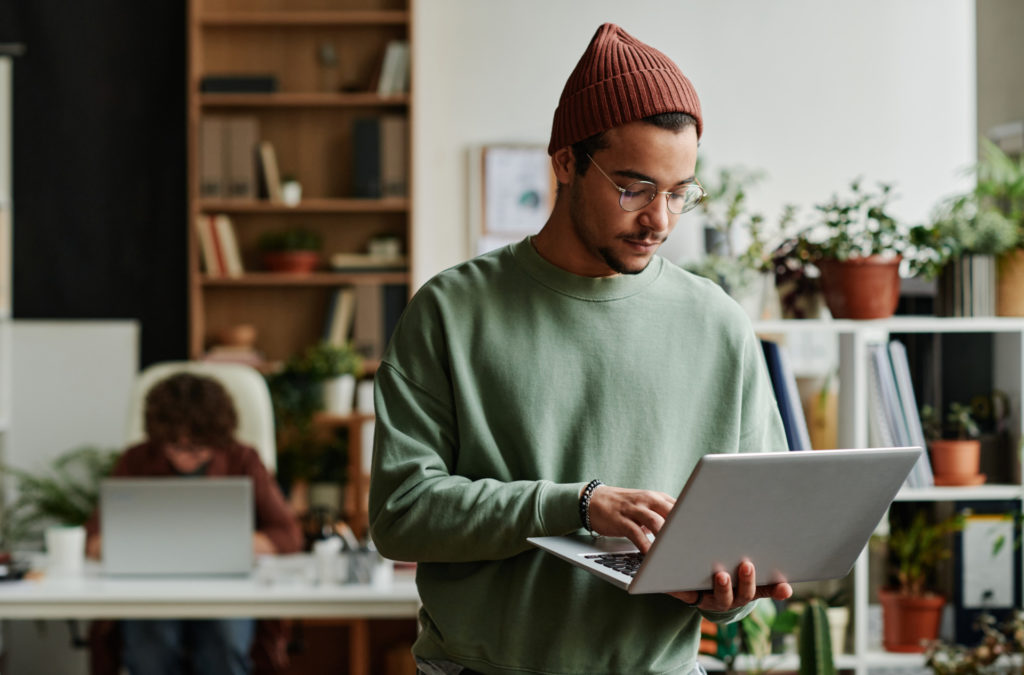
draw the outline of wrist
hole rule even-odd
[[[593,493],[603,484],[599,479],[594,479],[587,484],[582,490],[579,501],[579,508],[580,522],[585,529],[592,534],[594,534],[590,518],[590,504]]]

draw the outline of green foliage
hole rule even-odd
[[[984,206],[975,192],[948,201],[937,210],[930,225],[919,225],[910,229],[911,248],[915,251],[915,272],[926,278],[934,278],[949,261],[965,255],[998,255],[1015,247],[1019,241],[1018,225],[996,208]]]
[[[850,182],[848,197],[844,197],[834,194],[829,201],[814,205],[818,215],[817,222],[796,235],[811,261],[826,259],[839,260],[876,255],[893,255],[902,253],[905,246],[906,231],[887,211],[892,194],[892,185],[879,183],[877,191],[864,190],[859,178]]]
[[[84,524],[96,508],[98,501],[100,480],[110,474],[120,455],[120,451],[100,449],[92,446],[83,446],[69,451],[55,458],[49,468],[42,472],[36,473],[8,466],[3,467],[3,472],[15,479],[17,499],[3,511],[3,540],[5,548],[41,542],[45,527],[57,524],[73,526]]]
[[[892,530],[889,537],[889,546],[896,559],[899,586],[902,593],[915,596],[925,595],[926,583],[940,561],[950,556],[950,551],[947,545],[946,536],[963,528],[965,519],[963,514],[958,514],[937,523],[930,523],[924,510],[918,510],[909,526]]]
[[[764,217],[760,214],[749,212],[747,204],[748,190],[765,177],[763,172],[734,167],[719,169],[716,178],[703,183],[708,195],[699,206],[706,227],[718,233],[722,245],[698,262],[684,265],[689,271],[712,280],[722,286],[730,294],[739,294],[755,282],[759,273],[772,271],[768,237],[764,228]],[[745,229],[749,242],[742,251],[737,250],[737,236]]]
[[[301,227],[294,227],[286,230],[264,233],[259,239],[258,243],[260,250],[271,252],[296,251],[319,251],[322,246],[322,238],[318,233]]]
[[[951,402],[949,406],[945,420],[942,420],[937,410],[931,405],[923,405],[920,410],[920,416],[925,437],[929,440],[939,440],[945,438],[965,439],[976,438],[980,435],[980,430],[974,415],[974,408],[970,405],[965,405],[958,402]]]
[[[811,598],[800,619],[800,625],[798,647],[800,658],[800,675],[835,675],[836,671],[834,663],[829,623],[827,613],[827,604],[819,598]]]
[[[984,209],[999,211],[1018,228],[1018,247],[1024,246],[1024,156],[1016,159],[1009,157],[997,146],[983,136],[980,140],[981,146],[981,159],[975,167],[976,181],[975,195]]]
[[[340,347],[321,341],[289,359],[281,370],[267,376],[279,437],[279,477],[283,480],[301,478],[321,480],[334,480],[344,476],[347,456],[347,441],[336,437],[325,438],[317,434],[313,424],[313,414],[323,408],[323,381],[340,375],[350,374],[358,378],[363,372],[362,358],[350,343]]]
[[[715,656],[725,664],[727,672],[734,672],[735,659],[742,654],[748,654],[754,659],[746,672],[755,674],[768,672],[767,660],[772,654],[772,642],[774,638],[794,632],[799,622],[799,615],[791,609],[778,611],[772,600],[764,598],[756,601],[750,613],[738,622],[718,625],[715,638],[717,643]]]

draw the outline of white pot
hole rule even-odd
[[[830,607],[826,609],[827,617],[829,622],[830,634],[834,658],[844,653],[845,641],[850,615],[849,607]]]
[[[328,414],[346,415],[351,414],[353,409],[356,383],[356,379],[351,373],[326,380],[324,384],[324,409]]]
[[[47,557],[47,574],[53,577],[73,577],[82,575],[84,563],[86,534],[83,526],[53,526],[46,529],[44,534]]]

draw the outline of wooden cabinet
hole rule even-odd
[[[322,337],[334,290],[345,285],[409,284],[408,265],[348,272],[332,271],[328,262],[335,253],[365,253],[370,240],[382,236],[396,238],[407,255],[411,237],[409,171],[401,194],[387,197],[357,197],[354,185],[361,167],[354,159],[354,126],[358,120],[389,117],[403,120],[400,149],[404,168],[409,166],[411,94],[408,87],[383,95],[378,93],[379,74],[389,43],[410,44],[410,0],[189,0],[188,135],[190,357],[201,359],[230,327],[248,323],[256,329],[256,347],[270,363],[282,361]],[[271,143],[280,175],[294,174],[302,186],[302,200],[292,207],[252,194],[260,179],[234,199],[206,188],[206,170],[217,155],[207,125],[212,120],[247,120],[253,129],[240,156],[250,169],[258,164],[256,143]],[[321,268],[307,275],[267,272],[262,263],[258,243],[263,234],[299,227],[315,232],[323,242]],[[245,272],[237,276],[216,276],[204,270],[197,227],[201,220],[221,213],[230,217]],[[232,78],[257,77],[273,83],[271,87],[249,83],[247,92],[222,91],[233,87],[211,84],[212,78]],[[238,166],[238,147],[233,148],[231,163]]]

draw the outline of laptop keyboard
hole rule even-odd
[[[635,552],[626,552],[624,553],[613,553],[591,554],[584,557],[604,566],[631,577],[635,576],[636,573],[644,559],[643,553]]]

